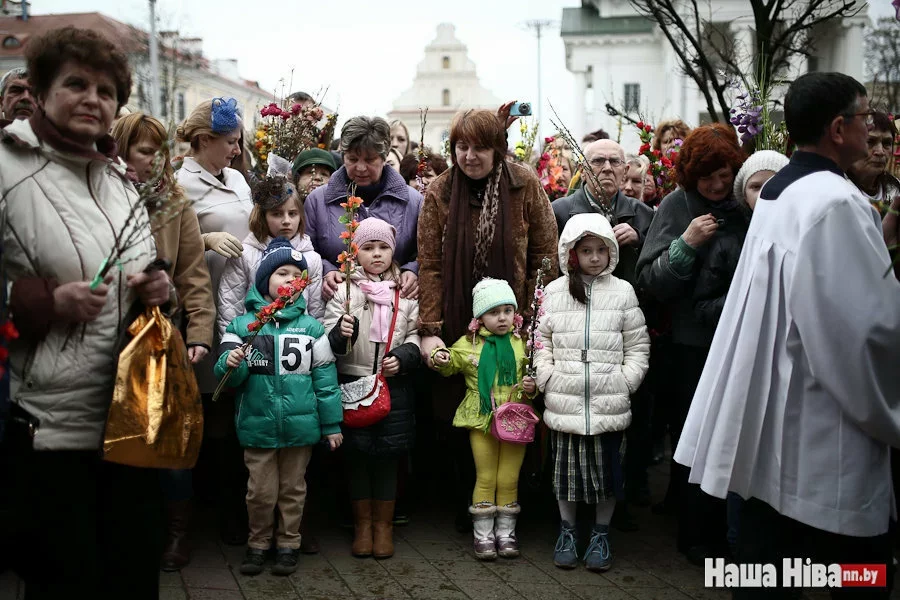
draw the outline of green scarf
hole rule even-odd
[[[483,338],[484,344],[480,357],[478,367],[478,386],[480,397],[480,414],[487,414],[491,413],[491,392],[496,377],[499,386],[517,384],[517,370],[515,354],[510,341],[510,332],[502,336],[490,335]]]

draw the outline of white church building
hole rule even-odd
[[[602,127],[615,140],[619,130],[619,119],[609,116],[606,107],[607,103],[634,116],[640,115],[652,123],[671,118],[680,118],[692,126],[708,121],[706,104],[693,81],[682,73],[675,53],[657,25],[636,12],[628,0],[582,0],[582,7],[563,8],[561,34],[565,45],[566,67],[575,76],[573,121],[570,126],[577,137]],[[865,6],[858,16],[829,22],[813,32],[813,55],[809,58],[797,57],[792,61],[790,79],[809,71],[840,71],[864,82],[864,31],[869,22]],[[710,0],[710,13],[715,24],[732,33],[739,48],[751,48],[753,41],[753,19],[748,0]],[[636,148],[639,143],[635,127],[624,121],[620,137],[625,148]]]
[[[455,37],[455,25],[444,23],[438,26],[436,39],[426,46],[424,59],[419,63],[413,84],[394,101],[393,108],[388,114],[389,120],[398,119],[406,124],[412,140],[418,142],[420,135],[420,108],[428,108],[427,121],[424,140],[426,145],[436,152],[440,152],[443,141],[448,136],[452,118],[460,109],[485,108],[495,110],[502,103],[495,95],[480,84],[474,62],[468,58],[467,47]]]

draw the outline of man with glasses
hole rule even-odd
[[[890,466],[890,446],[900,447],[900,379],[896,351],[900,344],[900,283],[889,274],[891,263],[880,218],[844,174],[868,153],[870,111],[864,85],[840,73],[809,73],[792,82],[785,99],[785,119],[789,134],[799,147],[788,164],[762,187],[716,333],[675,454],[675,460],[691,468],[689,480],[709,494],[724,498],[729,490],[743,497],[735,558],[738,563],[772,563],[781,571],[782,559],[809,559],[814,563],[854,563],[886,565],[886,587],[832,590],[832,597],[889,598],[893,580],[892,545],[887,533],[894,506]],[[734,589],[733,598],[795,598],[797,589]]]
[[[603,213],[601,205],[610,206],[614,217],[612,224],[619,248],[619,262],[613,274],[635,286],[636,279],[635,269],[642,245],[654,214],[653,210],[645,205],[638,199],[629,197],[620,191],[624,183],[626,167],[624,151],[618,143],[608,139],[590,142],[584,149],[585,157],[595,177],[583,177],[580,188],[569,196],[556,200],[552,205],[560,234],[570,216],[577,214],[594,212]]]
[[[32,91],[27,71],[24,67],[12,69],[0,78],[0,116],[7,120],[29,119],[36,109],[36,103]]]
[[[900,182],[887,169],[894,151],[895,133],[894,123],[886,113],[871,111],[866,114],[867,122],[871,119],[871,127],[867,138],[868,156],[856,162],[848,169],[847,174],[850,179],[869,200],[872,205],[884,216],[893,199],[900,193]]]

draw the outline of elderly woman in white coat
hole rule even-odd
[[[578,501],[596,505],[595,524],[584,559],[588,570],[604,571],[610,568],[612,559],[608,538],[609,526],[617,497],[621,496],[624,486],[620,453],[624,431],[631,422],[630,396],[638,390],[649,367],[650,340],[634,289],[629,283],[612,275],[618,263],[619,249],[613,229],[605,217],[595,213],[574,215],[564,227],[559,242],[559,265],[565,265],[565,275],[547,285],[542,306],[545,312],[539,327],[542,340],[536,345],[537,386],[546,393],[544,419],[550,431],[554,489],[561,515],[561,527],[554,554],[554,563],[560,568],[573,568],[577,561],[574,523]]]
[[[242,123],[235,99],[216,98],[198,105],[176,132],[177,140],[191,144],[191,155],[186,157],[175,176],[190,200],[197,215],[205,248],[215,301],[227,258],[240,258],[243,249],[241,241],[249,232],[249,217],[252,207],[251,191],[241,173],[229,167],[233,159],[241,154],[240,144]],[[213,460],[221,467],[214,480],[223,487],[217,495],[227,508],[223,514],[223,536],[227,542],[242,543],[246,538],[246,513],[242,499],[246,482],[240,451],[234,435],[233,402],[224,398],[215,404],[207,403],[205,427],[207,446],[216,455]],[[195,367],[199,385],[205,400],[210,398],[216,386],[216,380],[213,374],[214,358],[217,354],[215,350]],[[220,337],[217,330],[212,347],[217,348]],[[229,445],[222,440],[231,440],[231,456],[227,458]]]

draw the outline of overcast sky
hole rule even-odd
[[[162,29],[177,29],[185,36],[203,37],[203,54],[213,59],[236,58],[241,76],[258,81],[264,90],[281,90],[279,80],[293,75],[293,89],[312,92],[328,86],[325,104],[340,109],[342,119],[359,114],[386,114],[395,98],[412,84],[416,68],[424,54],[424,46],[434,39],[439,22],[454,22],[457,36],[466,45],[482,84],[501,98],[533,101],[537,95],[536,40],[523,24],[532,18],[557,20],[557,27],[545,32],[542,43],[543,95],[553,103],[565,121],[571,122],[573,80],[565,67],[565,50],[557,28],[564,6],[580,6],[580,0],[451,0],[438,3],[426,0],[332,0],[313,2],[306,0],[157,0],[157,7]],[[32,0],[32,14],[97,11],[148,30],[149,1],[143,0]],[[870,0],[871,17],[892,15],[890,0]],[[545,133],[550,128],[544,113]]]
[[[497,0],[452,0],[446,3],[423,0],[330,0],[326,1],[290,0],[278,2],[243,0],[157,0],[162,28],[176,28],[185,36],[203,37],[203,53],[210,58],[236,58],[241,76],[258,81],[264,90],[280,89],[280,78],[288,79],[293,68],[293,89],[312,93],[324,87],[330,88],[324,102],[330,107],[339,106],[342,119],[359,114],[386,114],[402,91],[411,86],[417,66],[424,56],[424,47],[435,38],[438,23],[454,22],[457,36],[466,45],[482,84],[501,98],[532,100],[537,96],[536,39],[523,25],[529,19],[549,19],[557,21],[556,28],[545,32],[542,40],[543,92],[568,119],[574,82],[565,68],[565,50],[557,28],[564,6],[580,6],[580,0],[509,1]],[[32,0],[32,14],[98,11],[116,19],[147,29],[149,20],[148,0]],[[409,124],[412,131],[418,124]]]

